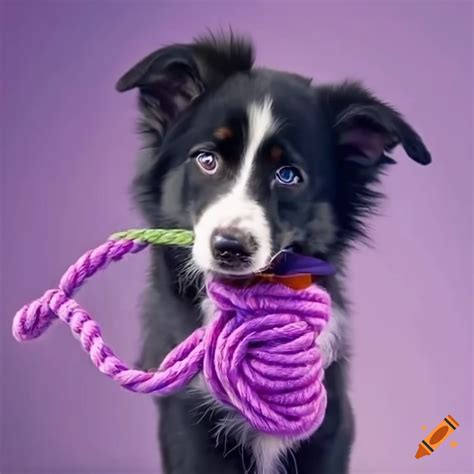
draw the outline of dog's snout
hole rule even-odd
[[[235,269],[245,267],[250,261],[252,256],[257,249],[257,244],[255,238],[250,234],[239,229],[233,228],[221,229],[214,232],[211,238],[211,242],[212,254],[214,258],[221,266]]]

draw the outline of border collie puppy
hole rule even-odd
[[[381,173],[394,162],[387,154],[399,143],[415,162],[426,165],[432,160],[420,137],[395,109],[375,97],[359,83],[318,84],[296,74],[255,67],[253,47],[248,41],[232,35],[220,37],[209,35],[190,44],[176,44],[154,51],[129,70],[116,84],[119,91],[139,89],[140,130],[144,143],[134,187],[136,200],[151,227],[173,227],[193,229],[196,237],[193,249],[153,248],[148,292],[143,314],[144,343],[139,365],[146,370],[158,367],[164,356],[190,333],[213,317],[213,309],[203,291],[203,279],[212,272],[233,275],[256,271],[264,267],[278,250],[289,246],[332,263],[338,272],[323,282],[333,298],[333,317],[318,341],[324,361],[328,406],[324,424],[304,443],[255,433],[237,413],[213,400],[199,379],[190,390],[156,401],[160,409],[159,436],[164,474],[221,474],[251,473],[347,474],[353,434],[353,417],[348,399],[345,369],[349,343],[348,318],[343,291],[344,259],[353,241],[365,238],[364,221],[381,197],[373,188]]]

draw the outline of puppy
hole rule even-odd
[[[322,282],[332,295],[334,313],[327,328],[318,339],[326,370],[324,382],[329,396],[325,421],[309,440],[300,443],[256,433],[231,409],[215,402],[199,379],[188,391],[156,401],[160,409],[159,438],[164,474],[296,473],[347,474],[353,433],[353,418],[347,395],[346,362],[349,352],[348,318],[343,294],[344,264],[347,251],[356,240],[366,238],[364,222],[382,196],[373,189],[383,171],[394,162],[387,154],[400,143],[409,157],[424,166],[432,160],[422,140],[397,111],[374,96],[359,83],[317,84],[296,74],[254,67],[254,51],[249,41],[232,35],[222,37],[208,36],[189,44],[177,44],[163,48],[145,57],[117,82],[118,91],[139,89],[140,131],[144,144],[134,185],[135,199],[151,227],[173,227],[193,229],[196,237],[192,250],[153,248],[148,293],[143,312],[143,349],[139,364],[144,369],[156,368],[167,353],[198,326],[208,323],[215,313],[203,291],[203,280],[211,273],[236,275],[262,269],[279,249],[291,246],[304,254],[326,259],[336,267],[338,273]]]

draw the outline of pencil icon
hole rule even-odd
[[[441,423],[432,431],[429,434],[419,445],[418,449],[415,455],[415,458],[418,459],[424,456],[430,455],[435,449],[445,441],[447,437],[451,434],[459,427],[459,423],[449,414],[447,417],[443,419]]]

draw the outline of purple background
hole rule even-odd
[[[421,133],[435,158],[432,167],[422,168],[397,151],[398,164],[383,181],[388,197],[380,217],[373,220],[374,249],[360,249],[351,259],[350,292],[354,301],[352,395],[358,426],[352,473],[473,472],[472,455],[472,210],[472,8],[469,2],[448,2],[260,3],[74,2],[2,2],[2,150],[2,290],[1,313],[2,365],[1,472],[155,473],[159,460],[155,439],[156,415],[150,398],[120,389],[94,369],[66,328],[59,325],[40,341],[19,346],[10,336],[11,318],[18,307],[55,284],[65,268],[86,249],[103,241],[113,231],[141,224],[127,194],[139,141],[133,130],[136,118],[134,94],[118,95],[113,88],[115,80],[132,64],[153,49],[170,42],[185,41],[209,27],[233,25],[236,30],[251,33],[258,47],[258,63],[311,75],[317,80],[337,80],[349,76],[363,79],[379,95],[397,105]],[[146,255],[133,258],[101,275],[81,293],[80,299],[102,323],[107,338],[127,361],[133,362],[138,352],[139,335],[137,309],[143,285]],[[424,434],[422,424],[431,429],[450,412],[462,425],[452,437],[460,443],[455,450],[446,444],[432,456],[415,461],[414,453]]]

